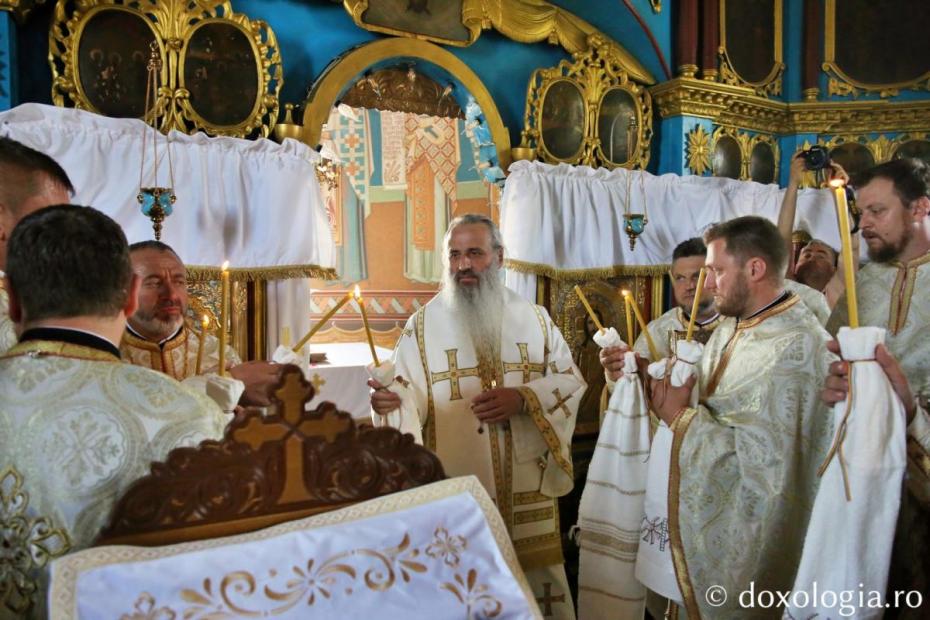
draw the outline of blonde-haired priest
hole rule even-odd
[[[4,559],[0,564],[0,618],[44,617],[48,564],[53,558],[89,545],[103,526],[114,503],[134,480],[148,472],[151,461],[163,460],[173,448],[221,438],[228,418],[208,397],[191,392],[164,374],[122,363],[117,345],[123,333],[126,317],[135,310],[137,281],[132,272],[126,240],[120,227],[105,215],[89,207],[63,205],[44,208],[23,218],[13,231],[8,247],[6,279],[11,318],[22,331],[18,343],[0,358],[0,528]]]
[[[497,226],[487,217],[471,214],[454,219],[444,238],[443,283],[440,293],[410,318],[396,347],[393,361],[396,379],[390,387],[371,380],[374,424],[388,424],[413,433],[438,454],[448,476],[476,475],[497,503],[529,581],[547,617],[574,618],[574,610],[564,571],[557,498],[568,493],[573,486],[570,446],[579,401],[587,385],[572,360],[568,346],[546,311],[516,295],[502,284],[500,272],[504,249]]]

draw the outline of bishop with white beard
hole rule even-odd
[[[484,216],[468,214],[452,221],[444,238],[444,280],[441,292],[409,319],[393,354],[398,381],[408,384],[407,402],[371,380],[374,424],[421,430],[424,444],[438,454],[448,476],[475,475],[487,489],[502,514],[523,567],[546,617],[575,618],[564,570],[557,498],[572,490],[573,480],[570,446],[578,405],[586,386],[565,341],[545,309],[530,303],[502,285],[499,272],[504,252],[496,224]]]

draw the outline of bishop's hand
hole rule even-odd
[[[523,411],[524,401],[522,394],[515,388],[492,388],[479,394],[471,401],[471,409],[477,419],[483,423],[498,423],[506,421],[511,417]]]
[[[401,406],[401,397],[397,394],[388,390],[385,386],[373,379],[368,379],[367,385],[372,388],[371,399],[371,408],[377,413],[381,415],[385,415],[397,409]]]

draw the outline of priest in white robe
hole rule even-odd
[[[503,286],[498,272],[504,255],[498,229],[488,217],[467,214],[452,221],[444,239],[444,280],[441,292],[410,318],[396,348],[394,358],[397,390],[371,380],[373,417],[375,425],[389,424],[421,436],[424,444],[438,453],[448,476],[475,474],[496,501],[540,606],[547,617],[574,618],[573,604],[564,573],[557,498],[568,493],[574,484],[570,448],[578,403],[587,386],[574,364],[566,342],[544,309],[529,303]]]
[[[128,315],[135,309],[137,281],[132,274],[125,237],[117,224],[95,209],[65,205],[48,207],[22,219],[10,240],[7,278],[11,317],[22,330],[19,342],[0,359],[0,547],[0,618],[43,617],[48,564],[51,559],[89,545],[106,522],[111,507],[134,480],[146,474],[152,461],[163,460],[173,448],[221,438],[228,418],[211,400],[190,391],[163,374],[121,363],[117,346]]]
[[[45,206],[68,203],[74,189],[66,173],[53,159],[10,138],[0,136],[0,275],[5,269],[7,245],[13,229],[20,219]],[[0,282],[0,355],[14,345],[17,339],[13,323],[9,316],[8,292]]]

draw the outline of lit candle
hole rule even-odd
[[[357,302],[359,305],[366,333],[367,339],[375,366],[380,366],[373,340],[367,316],[365,305],[361,295],[359,286],[355,285],[354,294]]]
[[[333,308],[324,315],[316,325],[312,327],[308,333],[292,348],[295,353],[299,353],[303,347],[341,307],[350,301],[353,297],[353,291],[349,291]]]
[[[839,233],[841,242],[841,251],[844,271],[849,328],[859,328],[857,298],[855,284],[855,278],[847,200],[844,184],[841,179],[833,179],[830,183],[834,190],[838,214]]]
[[[574,289],[577,295],[586,309],[589,315],[595,324],[599,332],[603,332],[604,329],[585,296],[579,286],[575,285]]]
[[[628,343],[632,348],[634,341],[633,313],[630,300],[627,296],[624,296],[625,311],[626,317],[626,324],[628,339]]]
[[[221,313],[219,325],[219,351],[218,372],[220,377],[225,376],[226,340],[226,329],[229,311],[229,280],[228,261],[223,262],[221,274]]]
[[[199,335],[199,339],[195,370],[195,375],[200,375],[202,371],[202,364],[206,333],[209,327],[209,319],[208,315],[204,314],[201,323],[201,330]]]
[[[647,328],[647,325],[639,308],[635,300],[629,291],[623,289],[622,294],[629,303],[632,308],[641,330],[644,334],[651,357],[653,361],[657,361],[659,357],[656,347]]]
[[[700,270],[695,296],[692,306],[691,313],[686,335],[686,341],[690,342],[692,338],[697,316],[704,283],[706,275],[706,269],[702,267]]]

